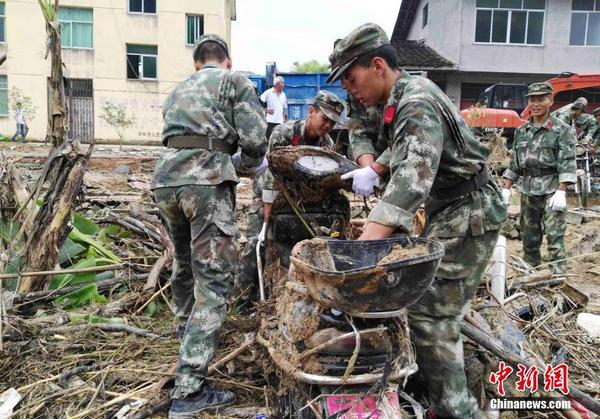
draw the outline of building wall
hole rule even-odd
[[[581,47],[569,46],[571,13],[571,1],[565,0],[547,0],[544,26],[543,45],[539,46],[525,46],[490,44],[478,44],[474,43],[475,35],[475,8],[476,0],[463,0],[462,31],[460,35],[461,41],[461,59],[459,63],[459,71],[486,71],[495,72],[499,70],[509,73],[539,73],[553,75],[568,71],[576,73],[595,73],[599,72],[600,54],[600,47]]]
[[[460,32],[462,0],[420,0],[418,8],[410,30],[407,39],[412,40],[419,40],[424,39],[428,45],[444,57],[454,63],[458,63],[460,59],[460,50],[461,42],[457,34]],[[423,8],[428,3],[428,23],[423,29],[422,25]]]
[[[563,72],[568,71],[575,73],[599,73],[600,47],[569,46],[571,13],[571,0],[547,0],[544,25],[543,44],[539,46],[529,46],[475,43],[476,7],[476,0],[421,0],[407,39],[424,39],[429,46],[457,65],[459,73],[446,75],[446,92],[458,106],[461,101],[461,83],[484,83],[489,81],[490,85],[500,81],[509,82],[528,82],[544,80]],[[428,25],[422,29],[422,8],[428,2]]]
[[[591,73],[598,72],[600,60],[600,47],[569,46],[571,11],[571,0],[547,0],[545,16],[543,46],[527,46],[496,44],[475,44],[476,0],[421,0],[407,39],[424,39],[428,45],[458,66],[459,71],[469,71],[548,74],[552,75],[567,71],[578,73]],[[425,3],[429,3],[429,14],[428,25],[422,29],[422,10]]]
[[[193,73],[192,47],[186,45],[186,14],[204,14],[204,31],[219,34],[230,42],[232,0],[183,0],[157,1],[157,14],[153,15],[128,13],[128,0],[61,0],[61,6],[93,8],[93,49],[63,49],[64,73],[67,78],[93,79],[95,137],[99,139],[117,139],[116,132],[99,117],[103,105],[108,101],[125,105],[128,113],[136,119],[134,125],[126,130],[126,140],[159,140],[162,129],[162,104],[175,85]],[[37,108],[35,119],[29,122],[30,138],[41,139],[45,136],[47,120],[47,78],[50,73],[50,58],[44,60],[46,40],[45,23],[37,0],[6,0],[6,44],[0,47],[7,50],[7,61],[0,68],[0,74],[7,74],[9,91],[15,86],[32,98]],[[128,44],[157,45],[158,52],[156,81],[128,80],[126,72],[126,46]],[[0,117],[0,133],[14,133],[14,117],[11,112],[8,117]]]

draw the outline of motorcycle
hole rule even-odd
[[[590,154],[591,144],[581,142],[575,146],[577,170],[577,182],[575,186],[576,193],[579,195],[581,208],[588,208],[589,198],[593,191],[592,187],[593,183],[593,179],[600,176],[600,172],[594,155]]]
[[[417,371],[414,351],[411,344],[406,312],[406,307],[419,299],[431,282],[443,253],[443,246],[436,241],[403,237],[365,242],[346,240],[346,226],[349,221],[349,202],[338,190],[346,186],[335,178],[355,166],[342,157],[326,150],[308,150],[295,147],[292,151],[298,154],[284,168],[270,162],[278,156],[269,156],[270,166],[285,184],[287,190],[279,205],[274,204],[271,223],[268,230],[267,266],[277,265],[279,275],[266,274],[264,279],[275,307],[273,315],[264,317],[257,340],[267,349],[276,370],[269,380],[279,389],[276,402],[278,417],[307,419],[318,418],[400,418],[404,416],[401,399],[407,400],[418,411],[418,404],[399,389],[399,383]],[[304,166],[301,160],[307,153],[316,158],[329,159],[337,164],[336,169],[325,172]],[[426,248],[424,255],[400,259],[389,259],[390,252],[397,248],[410,249],[418,246]],[[317,183],[321,192],[312,195],[321,199],[309,199]],[[301,185],[292,186],[300,177]],[[319,231],[323,236],[314,238]]]

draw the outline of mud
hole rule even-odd
[[[277,299],[276,311],[278,320],[278,328],[289,341],[293,343],[304,341],[316,332],[318,328],[320,320],[319,316],[321,309],[315,301],[310,296],[301,294],[285,288]]]
[[[392,248],[389,253],[378,262],[378,265],[382,265],[402,260],[407,259],[428,255],[430,253],[429,248],[427,244],[418,244],[413,247],[404,247],[399,244],[395,244]]]

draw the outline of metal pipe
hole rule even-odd
[[[506,281],[505,277],[506,271],[506,252],[507,240],[505,236],[499,235],[493,252],[491,270],[491,292],[500,305],[504,305],[505,291],[505,285]]]
[[[261,244],[263,244],[259,241],[257,242],[256,251],[257,264],[258,274],[259,290],[260,298],[261,302],[262,302],[266,301],[264,289],[263,271],[262,267],[261,248]]]

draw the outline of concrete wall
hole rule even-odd
[[[116,132],[99,117],[102,106],[108,101],[126,105],[128,113],[136,118],[134,125],[125,131],[128,140],[159,140],[162,129],[162,105],[166,97],[177,83],[193,73],[192,47],[186,45],[186,14],[204,14],[204,32],[218,33],[230,42],[232,0],[181,0],[157,1],[157,15],[128,14],[128,0],[61,0],[61,6],[93,8],[93,50],[63,49],[63,60],[66,66],[65,76],[71,78],[93,78],[95,137],[101,139],[117,139]],[[7,74],[9,90],[15,86],[33,99],[37,109],[35,119],[29,122],[29,137],[40,139],[45,136],[47,119],[47,80],[50,68],[50,60],[44,60],[46,38],[45,25],[37,0],[6,0],[6,44],[0,46],[0,53],[4,47],[8,54],[7,60],[0,70],[0,74]],[[158,45],[158,81],[128,80],[126,76],[126,43],[135,44]],[[11,111],[8,117],[0,117],[0,132],[13,134],[15,121]]]
[[[417,12],[410,29],[407,39],[412,40],[426,40],[426,44],[444,57],[456,64],[460,59],[460,49],[461,43],[459,37],[462,14],[462,0],[420,0]],[[422,29],[422,21],[423,7],[428,3],[428,24]]]
[[[593,73],[599,71],[600,61],[600,47],[569,46],[571,11],[571,0],[547,0],[545,17],[543,45],[537,46],[528,46],[497,44],[475,44],[476,0],[421,0],[409,34],[408,39],[425,39],[427,44],[442,55],[457,65],[460,71],[553,74],[569,71],[577,73]],[[429,14],[428,25],[422,29],[422,7],[429,2]]]
[[[459,65],[460,71],[479,71],[556,74],[566,71],[577,73],[598,73],[600,69],[600,47],[583,47],[569,46],[571,13],[571,1],[565,0],[547,0],[544,26],[543,45],[539,46],[529,46],[486,44],[475,44],[474,40],[475,32],[475,8],[476,0],[463,0],[462,29],[460,36],[461,40],[461,59]]]
[[[475,44],[476,0],[421,0],[407,39],[415,40],[424,39],[429,46],[458,66],[458,74],[449,74],[445,77],[447,93],[458,106],[460,102],[461,83],[481,83],[489,80],[490,85],[502,81],[508,82],[513,81],[523,82],[544,80],[562,72],[568,71],[576,73],[600,73],[600,47],[569,46],[571,11],[571,0],[547,0],[544,25],[543,46],[527,46],[500,44]],[[422,29],[422,8],[428,2],[428,25]]]

